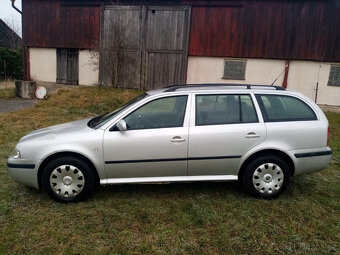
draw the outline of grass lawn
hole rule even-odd
[[[254,199],[246,194],[236,183],[205,183],[154,185],[120,185],[101,187],[86,201],[75,204],[61,204],[53,201],[46,194],[16,183],[9,177],[6,166],[7,159],[20,137],[33,130],[47,126],[82,118],[110,111],[142,92],[93,87],[62,89],[47,100],[38,103],[32,108],[0,115],[0,254],[51,254],[198,254],[331,254],[339,250],[340,232],[339,198],[340,190],[340,114],[331,113],[327,114],[331,127],[330,145],[333,150],[333,162],[325,171],[293,178],[286,192],[280,198],[270,201]],[[0,96],[8,97],[8,92],[0,92]]]
[[[0,99],[10,99],[15,98],[15,89],[10,89],[6,88],[4,89],[0,89]]]

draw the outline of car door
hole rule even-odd
[[[127,126],[127,130],[122,132],[113,126],[109,129],[105,131],[103,144],[104,148],[104,155],[105,167],[107,178],[157,177],[172,176],[183,176],[187,174],[188,129],[190,105],[188,104],[190,94],[183,95],[167,96],[155,99],[151,99],[141,106],[121,118],[125,120]]]
[[[259,121],[260,117],[256,111],[251,94],[196,94],[194,98],[192,106],[195,110],[195,114],[192,115],[190,123],[188,158],[188,175],[234,175],[241,158],[247,151],[265,140],[266,135],[266,131],[264,123]]]

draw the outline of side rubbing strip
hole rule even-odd
[[[105,161],[106,164],[112,164],[131,163],[137,163],[156,162],[165,162],[178,161],[197,160],[206,160],[221,159],[225,159],[240,158],[243,156],[239,155],[234,155],[236,156],[225,156],[207,157],[198,157],[180,158],[174,158],[158,159],[154,159],[136,160],[131,160],[113,161]]]
[[[33,164],[17,164],[7,163],[7,167],[12,168],[19,168],[34,169],[35,167],[35,165]]]
[[[312,157],[317,156],[331,155],[332,153],[332,151],[320,151],[318,152],[314,152],[304,153],[300,153],[294,154],[296,158]]]

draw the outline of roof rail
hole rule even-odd
[[[252,87],[273,88],[277,90],[285,90],[285,88],[278,86],[264,85],[260,85],[242,84],[188,84],[186,85],[175,85],[164,87],[167,89],[163,92],[171,92],[175,91],[179,89],[186,88],[195,88],[214,87],[244,87],[247,89],[252,89]]]

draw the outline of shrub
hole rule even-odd
[[[12,49],[0,47],[0,80],[9,79],[22,79],[23,75],[23,50],[21,49]]]

